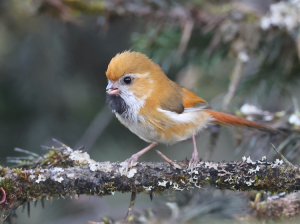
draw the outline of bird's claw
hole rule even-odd
[[[198,154],[198,152],[193,152],[192,156],[189,162],[189,168],[191,171],[192,172],[193,170],[197,165],[199,161]]]
[[[137,154],[133,154],[130,158],[124,161],[125,165],[126,174],[127,172],[128,174],[128,170],[135,165],[136,165],[136,164],[138,160],[138,156]]]

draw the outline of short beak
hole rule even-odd
[[[119,94],[118,84],[117,83],[113,83],[113,82],[109,80],[106,89],[107,94],[111,95],[115,95]]]

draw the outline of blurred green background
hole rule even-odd
[[[2,0],[0,4],[0,147],[1,151],[0,164],[6,166],[11,165],[6,162],[6,156],[21,156],[12,149],[16,147],[35,152],[41,155],[45,153],[39,145],[54,146],[51,138],[55,138],[75,149],[83,145],[95,161],[123,161],[147,145],[123,126],[112,114],[105,102],[105,88],[107,84],[105,72],[112,57],[125,50],[131,49],[145,53],[161,66],[171,79],[192,90],[210,103],[214,109],[221,110],[224,96],[226,94],[239,53],[246,51],[250,58],[243,68],[241,81],[229,106],[229,112],[235,112],[245,103],[252,103],[265,110],[278,111],[293,107],[292,97],[299,98],[299,86],[298,82],[300,69],[297,47],[298,31],[290,35],[285,30],[276,29],[265,33],[261,32],[256,24],[260,17],[267,12],[272,1],[261,3],[254,1],[256,5],[250,4],[256,11],[246,10],[241,7],[226,9],[228,1],[215,2],[197,1],[184,2],[178,1],[177,5],[201,21],[192,25],[193,30],[189,34],[187,24],[190,18],[180,19],[170,13],[162,18],[155,14],[143,16],[142,8],[148,4],[153,11],[157,9],[167,10],[175,4],[168,1],[152,1],[141,3],[137,1],[128,1],[140,8],[131,11],[118,5],[113,1],[111,8],[101,11],[102,1],[84,1],[88,4],[94,4],[95,8],[84,8],[79,4],[72,4],[80,1],[64,1],[71,11],[50,3],[59,1],[10,1]],[[121,219],[125,216],[130,195],[118,193],[114,196],[102,198],[82,196],[77,200],[55,198],[46,204],[46,209],[42,209],[39,203],[36,207],[32,206],[30,218],[21,209],[17,210],[18,223],[87,223],[87,220],[96,221],[105,216]],[[245,153],[244,149],[235,154],[236,145],[233,128],[222,128],[220,137],[211,159],[215,161],[228,161],[240,159]],[[191,139],[171,146],[158,145],[155,149],[160,150],[172,160],[181,160],[190,157],[193,149]],[[137,209],[146,209],[160,203],[166,196],[155,197],[152,203],[147,195],[138,195],[136,205]],[[206,130],[197,140],[198,148],[202,157],[207,153],[209,134]],[[162,161],[160,156],[153,150],[141,157],[139,161]],[[195,12],[208,10],[214,17],[201,14]],[[261,151],[254,159],[260,158],[270,151]],[[184,32],[190,36],[187,41],[182,40]],[[247,5],[247,1],[236,1]]]

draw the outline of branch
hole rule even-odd
[[[300,196],[299,192],[288,194],[284,193],[274,196],[270,197],[265,201],[258,203],[253,204],[252,207],[255,212],[254,213],[254,217],[261,218],[266,218],[270,217],[279,219],[284,218],[282,217],[289,218],[298,215],[300,212]]]
[[[222,106],[224,111],[228,111],[228,107],[232,99],[233,98],[242,75],[244,66],[247,61],[248,61],[249,57],[245,52],[241,51],[238,56],[232,73],[231,81],[229,86],[228,91],[225,96],[223,102],[223,106]]]
[[[38,163],[48,167],[52,164],[57,167],[51,167],[47,169],[39,167],[32,169],[13,169],[0,167],[0,187],[2,187],[6,195],[6,199],[4,203],[0,204],[0,208],[3,212],[7,212],[18,207],[28,201],[33,201],[42,198],[73,196],[77,197],[82,194],[103,196],[108,195],[112,195],[117,191],[122,193],[127,192],[159,194],[165,190],[181,191],[196,188],[203,188],[208,186],[212,186],[221,189],[227,189],[243,191],[256,190],[262,190],[274,192],[291,192],[295,190],[300,190],[300,175],[299,166],[295,166],[287,168],[282,161],[277,159],[275,162],[268,162],[264,159],[254,162],[249,158],[244,157],[242,162],[236,161],[227,163],[223,162],[200,162],[192,172],[186,169],[187,167],[186,161],[176,163],[176,168],[168,163],[160,163],[144,162],[138,163],[125,174],[125,163],[96,162],[90,158],[89,154],[78,151],[74,151],[65,145],[64,150],[60,152],[58,150],[50,151],[49,154],[37,159]],[[60,162],[54,163],[53,158]]]

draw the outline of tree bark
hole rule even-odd
[[[284,192],[274,196],[268,197],[266,201],[255,203],[251,206],[254,212],[254,217],[258,218],[259,219],[265,219],[267,218],[278,219],[294,217],[294,216],[299,215],[300,211],[300,193],[298,192],[287,194]]]
[[[103,196],[108,195],[113,195],[115,191],[122,192],[133,192],[140,193],[159,194],[165,190],[181,191],[196,188],[204,188],[210,186],[220,189],[228,189],[236,191],[263,190],[271,192],[292,192],[300,189],[300,173],[299,166],[287,167],[280,159],[273,162],[268,162],[264,159],[253,162],[250,158],[243,158],[243,161],[225,162],[200,162],[193,171],[187,170],[187,161],[169,164],[165,162],[144,162],[138,163],[126,173],[124,163],[96,162],[89,158],[88,154],[70,150],[61,152],[60,158],[49,166],[62,166],[48,168],[22,169],[0,168],[0,187],[4,188],[0,196],[6,194],[6,198],[4,202],[0,204],[0,209],[4,212],[17,207],[27,201],[34,201],[40,198],[73,196],[77,197],[82,194]],[[43,164],[48,155],[38,159],[39,163]],[[64,163],[60,162],[64,156]]]

